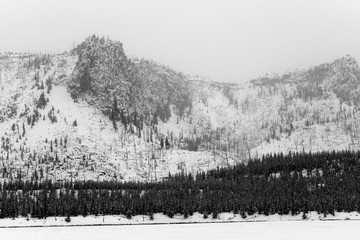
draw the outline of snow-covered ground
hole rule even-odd
[[[165,225],[106,226],[78,227],[47,227],[25,228],[12,228],[0,229],[1,238],[6,239],[11,237],[11,239],[52,239],[50,240],[77,239],[96,240],[101,239],[112,240],[110,239],[152,240],[169,239],[173,240],[178,239],[198,239],[215,240],[240,239],[253,240],[251,239],[282,240],[290,240],[305,239],[310,240],[329,239],[344,239],[349,240],[354,239],[359,239],[359,221],[288,221],[286,222],[257,222],[233,223],[195,224]]]
[[[9,218],[5,219],[0,219],[0,228],[15,227],[40,227],[63,226],[80,226],[113,225],[145,225],[172,224],[199,223],[215,223],[238,222],[264,222],[299,221],[328,221],[351,220],[356,220],[360,221],[360,214],[357,212],[344,213],[346,212],[336,212],[334,216],[329,214],[325,216],[316,212],[310,212],[306,214],[306,219],[303,219],[303,215],[299,214],[294,216],[290,215],[282,215],[276,214],[267,216],[260,214],[256,214],[242,218],[240,214],[226,213],[218,214],[217,218],[214,219],[211,214],[204,220],[203,214],[195,213],[187,218],[178,214],[171,218],[161,213],[154,214],[154,219],[150,220],[149,216],[145,215],[137,215],[128,220],[125,216],[119,215],[96,216],[92,215],[85,217],[81,216],[71,217],[71,222],[65,222],[65,217],[49,217],[46,219],[42,219],[32,218],[28,220],[23,217],[12,219]]]

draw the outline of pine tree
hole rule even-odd
[[[166,148],[167,149],[171,148],[170,147],[170,143],[167,137],[166,138],[165,142]]]
[[[37,103],[37,107],[42,109],[45,108],[45,107],[47,103],[47,101],[46,101],[44,92],[42,92],[39,99]]]
[[[23,138],[25,134],[26,133],[25,128],[25,124],[23,122]]]

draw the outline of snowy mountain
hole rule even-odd
[[[146,181],[165,178],[169,173],[185,171],[193,173],[218,167],[226,166],[274,152],[339,150],[344,149],[358,149],[360,144],[359,136],[360,70],[356,60],[349,56],[309,69],[285,74],[281,76],[267,76],[242,84],[231,84],[212,82],[183,74],[150,60],[128,58],[120,42],[94,36],[90,36],[70,53],[52,55],[19,53],[4,53],[0,55],[0,179],[23,177],[33,179],[49,178],[59,180],[68,178],[79,179],[106,179]]]

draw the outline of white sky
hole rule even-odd
[[[247,81],[260,75],[274,72],[283,73],[288,70],[306,67],[331,61],[348,53],[360,62],[360,1],[354,0],[218,0],[127,0],[120,1],[96,0],[0,0],[0,51],[61,52],[69,49],[73,42],[79,43],[92,33],[103,35],[123,42],[126,53],[130,56],[150,58],[185,73],[207,76],[216,81],[236,82]]]

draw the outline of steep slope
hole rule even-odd
[[[227,166],[256,157],[277,152],[358,149],[360,144],[359,136],[360,72],[357,62],[349,56],[309,69],[272,77],[268,76],[256,79],[244,84],[228,84],[196,79],[149,60],[127,58],[121,42],[91,36],[69,53],[53,55],[4,53],[0,55],[0,179],[23,177],[37,179],[50,178],[60,180],[67,178],[133,180],[149,181],[161,179],[172,173],[184,171],[194,173],[218,167]]]
[[[194,152],[178,149],[170,138],[165,142],[158,130],[158,122],[167,120],[171,103],[178,106],[177,113],[186,111],[181,104],[182,96],[187,96],[186,101],[191,102],[186,82],[181,82],[186,77],[166,67],[144,60],[127,60],[136,71],[137,77],[141,78],[144,84],[132,84],[134,78],[121,75],[109,81],[106,74],[116,70],[97,65],[101,60],[95,57],[97,64],[88,68],[81,63],[86,57],[74,53],[55,55],[25,55],[3,54],[1,61],[1,114],[0,133],[1,139],[0,162],[0,177],[6,179],[19,177],[36,179],[51,178],[59,180],[67,178],[87,179],[148,180],[165,178],[169,172],[206,170],[217,166],[223,160],[216,157],[215,161],[212,153]],[[88,79],[82,76],[82,69],[88,69]],[[109,53],[94,52],[107,59]],[[121,52],[120,45],[116,42],[115,47]],[[150,81],[153,88],[146,88]],[[90,81],[88,86],[82,81]],[[105,89],[112,90],[110,95]],[[118,101],[118,107],[113,103]],[[150,77],[144,80],[145,75]],[[114,43],[109,41],[110,46]]]
[[[116,111],[111,118],[120,118],[120,111],[130,115],[136,112],[139,116],[143,115],[144,118],[154,118],[155,114],[165,121],[168,119],[169,109],[169,105],[173,104],[178,108],[178,112],[182,115],[186,107],[191,107],[191,99],[188,88],[188,81],[183,74],[176,72],[171,69],[157,64],[151,61],[141,60],[132,60],[128,58],[124,52],[120,42],[97,37],[95,35],[88,38],[73,51],[79,55],[69,86],[70,91],[75,98],[82,97],[88,97],[101,108],[105,111],[112,107],[116,98],[118,104],[117,109],[111,109]]]
[[[180,121],[174,117],[167,122],[159,124],[164,131],[173,131],[188,142],[192,150],[209,150],[220,149],[236,159],[243,161],[250,158],[278,152],[288,152],[359,149],[359,124],[358,120],[360,71],[357,62],[351,56],[346,56],[331,63],[322,65],[309,69],[272,77],[266,76],[244,84],[232,84],[212,83],[204,81],[193,81],[190,88],[194,90],[192,112]]]

